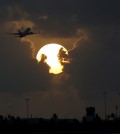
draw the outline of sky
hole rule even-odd
[[[6,115],[11,114],[17,116],[26,117],[26,98],[30,98],[29,105],[29,113],[33,115],[33,117],[38,117],[51,118],[53,113],[57,113],[59,118],[76,118],[81,119],[84,114],[85,116],[85,108],[93,105],[96,109],[96,112],[102,117],[104,117],[104,97],[103,92],[107,92],[106,96],[107,110],[107,114],[115,113],[115,106],[118,105],[118,111],[120,114],[120,62],[120,52],[119,54],[120,46],[120,0],[24,0],[0,0],[0,114]],[[63,45],[69,52],[70,64],[65,64],[63,73],[56,75],[48,73],[48,66],[42,62],[38,63],[35,57],[40,48],[49,43],[57,43]],[[4,34],[7,32],[16,32],[20,29],[26,28],[29,27],[35,32],[41,31],[39,35],[35,35],[22,39]]]

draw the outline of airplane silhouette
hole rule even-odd
[[[39,34],[40,32],[39,33],[35,33],[31,31],[31,28],[27,28],[23,31],[18,30],[18,33],[7,33],[5,34],[14,35],[14,37],[20,37],[20,38],[24,37],[28,35]]]

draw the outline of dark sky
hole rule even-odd
[[[107,114],[115,112],[115,105],[119,106],[118,110],[120,114],[120,97],[118,93],[120,92],[120,51],[120,0],[24,0],[3,0],[5,1],[0,0],[0,72],[0,113],[5,115],[9,114],[19,115],[25,118],[26,114],[26,105],[25,98],[30,98],[30,113],[32,113],[34,117],[41,117],[39,116],[50,118],[53,113],[58,113],[58,117],[75,117],[80,119],[85,113],[85,107],[90,106],[96,106],[96,112],[102,116],[104,115],[104,109],[103,92],[107,91]],[[59,43],[69,50],[69,57],[71,60],[70,64],[65,65],[63,73],[58,75],[49,74],[47,65],[40,63],[38,64],[34,57],[38,50],[47,43],[54,43]],[[17,30],[26,27],[31,27],[33,31],[40,31],[40,35],[35,36],[23,39],[16,38],[4,34],[7,32],[16,32]]]

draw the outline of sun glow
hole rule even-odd
[[[48,63],[46,64],[50,67],[49,72],[49,73],[58,74],[62,72],[63,72],[64,64],[63,66],[63,62],[65,65],[65,63],[69,63],[68,57],[67,59],[66,57],[68,56],[68,52],[62,45],[56,44],[48,44],[44,46],[38,51],[36,58],[38,61],[39,62],[43,59],[45,63]]]

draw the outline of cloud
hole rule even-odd
[[[94,39],[91,41],[84,41],[79,43],[76,48],[71,51],[70,54],[72,61],[71,59],[71,64],[67,66],[65,66],[65,72],[69,74],[71,79],[71,82],[68,83],[72,83],[74,87],[75,87],[79,90],[80,94],[83,98],[88,99],[87,95],[88,96],[89,94],[92,98],[91,99],[97,95],[97,92],[103,92],[104,90],[111,91],[115,92],[114,91],[118,92],[120,85],[118,81],[120,73],[119,69],[118,68],[120,67],[118,61],[119,63],[119,58],[120,56],[117,50],[118,48],[119,50],[118,41],[118,37],[114,37],[113,39],[110,39],[110,37],[105,37],[107,38],[103,38],[103,40]],[[114,48],[114,51],[110,49],[110,48]]]
[[[48,73],[48,68],[44,63],[38,64],[37,61],[32,58],[31,53],[32,53],[30,48],[29,45],[26,44],[26,45],[21,44],[19,40],[17,40],[14,38],[10,43],[8,38],[7,40],[2,42],[2,45],[0,50],[1,64],[0,68],[1,72],[1,82],[0,86],[1,92],[5,92],[22,93],[31,91],[36,90],[47,89],[47,88],[49,84],[49,79],[50,77]]]
[[[18,32],[18,29],[23,29],[28,27],[32,28],[36,27],[35,26],[34,22],[33,22],[29,20],[18,20],[14,21],[7,21],[4,25],[5,30],[11,30],[12,32],[15,31],[13,32]]]
[[[32,56],[35,60],[36,58],[36,52],[35,54],[36,48],[35,43],[29,38],[27,37],[25,37],[21,39],[21,42],[26,42],[30,44],[30,48],[32,49]]]
[[[44,21],[48,19],[48,16],[46,15],[42,16],[37,17],[40,19],[38,20],[44,20]]]
[[[15,19],[24,18],[24,19],[29,17],[29,14],[26,12],[20,7],[16,5],[10,5],[6,6],[6,8],[7,13],[8,17],[7,15],[8,19]]]

